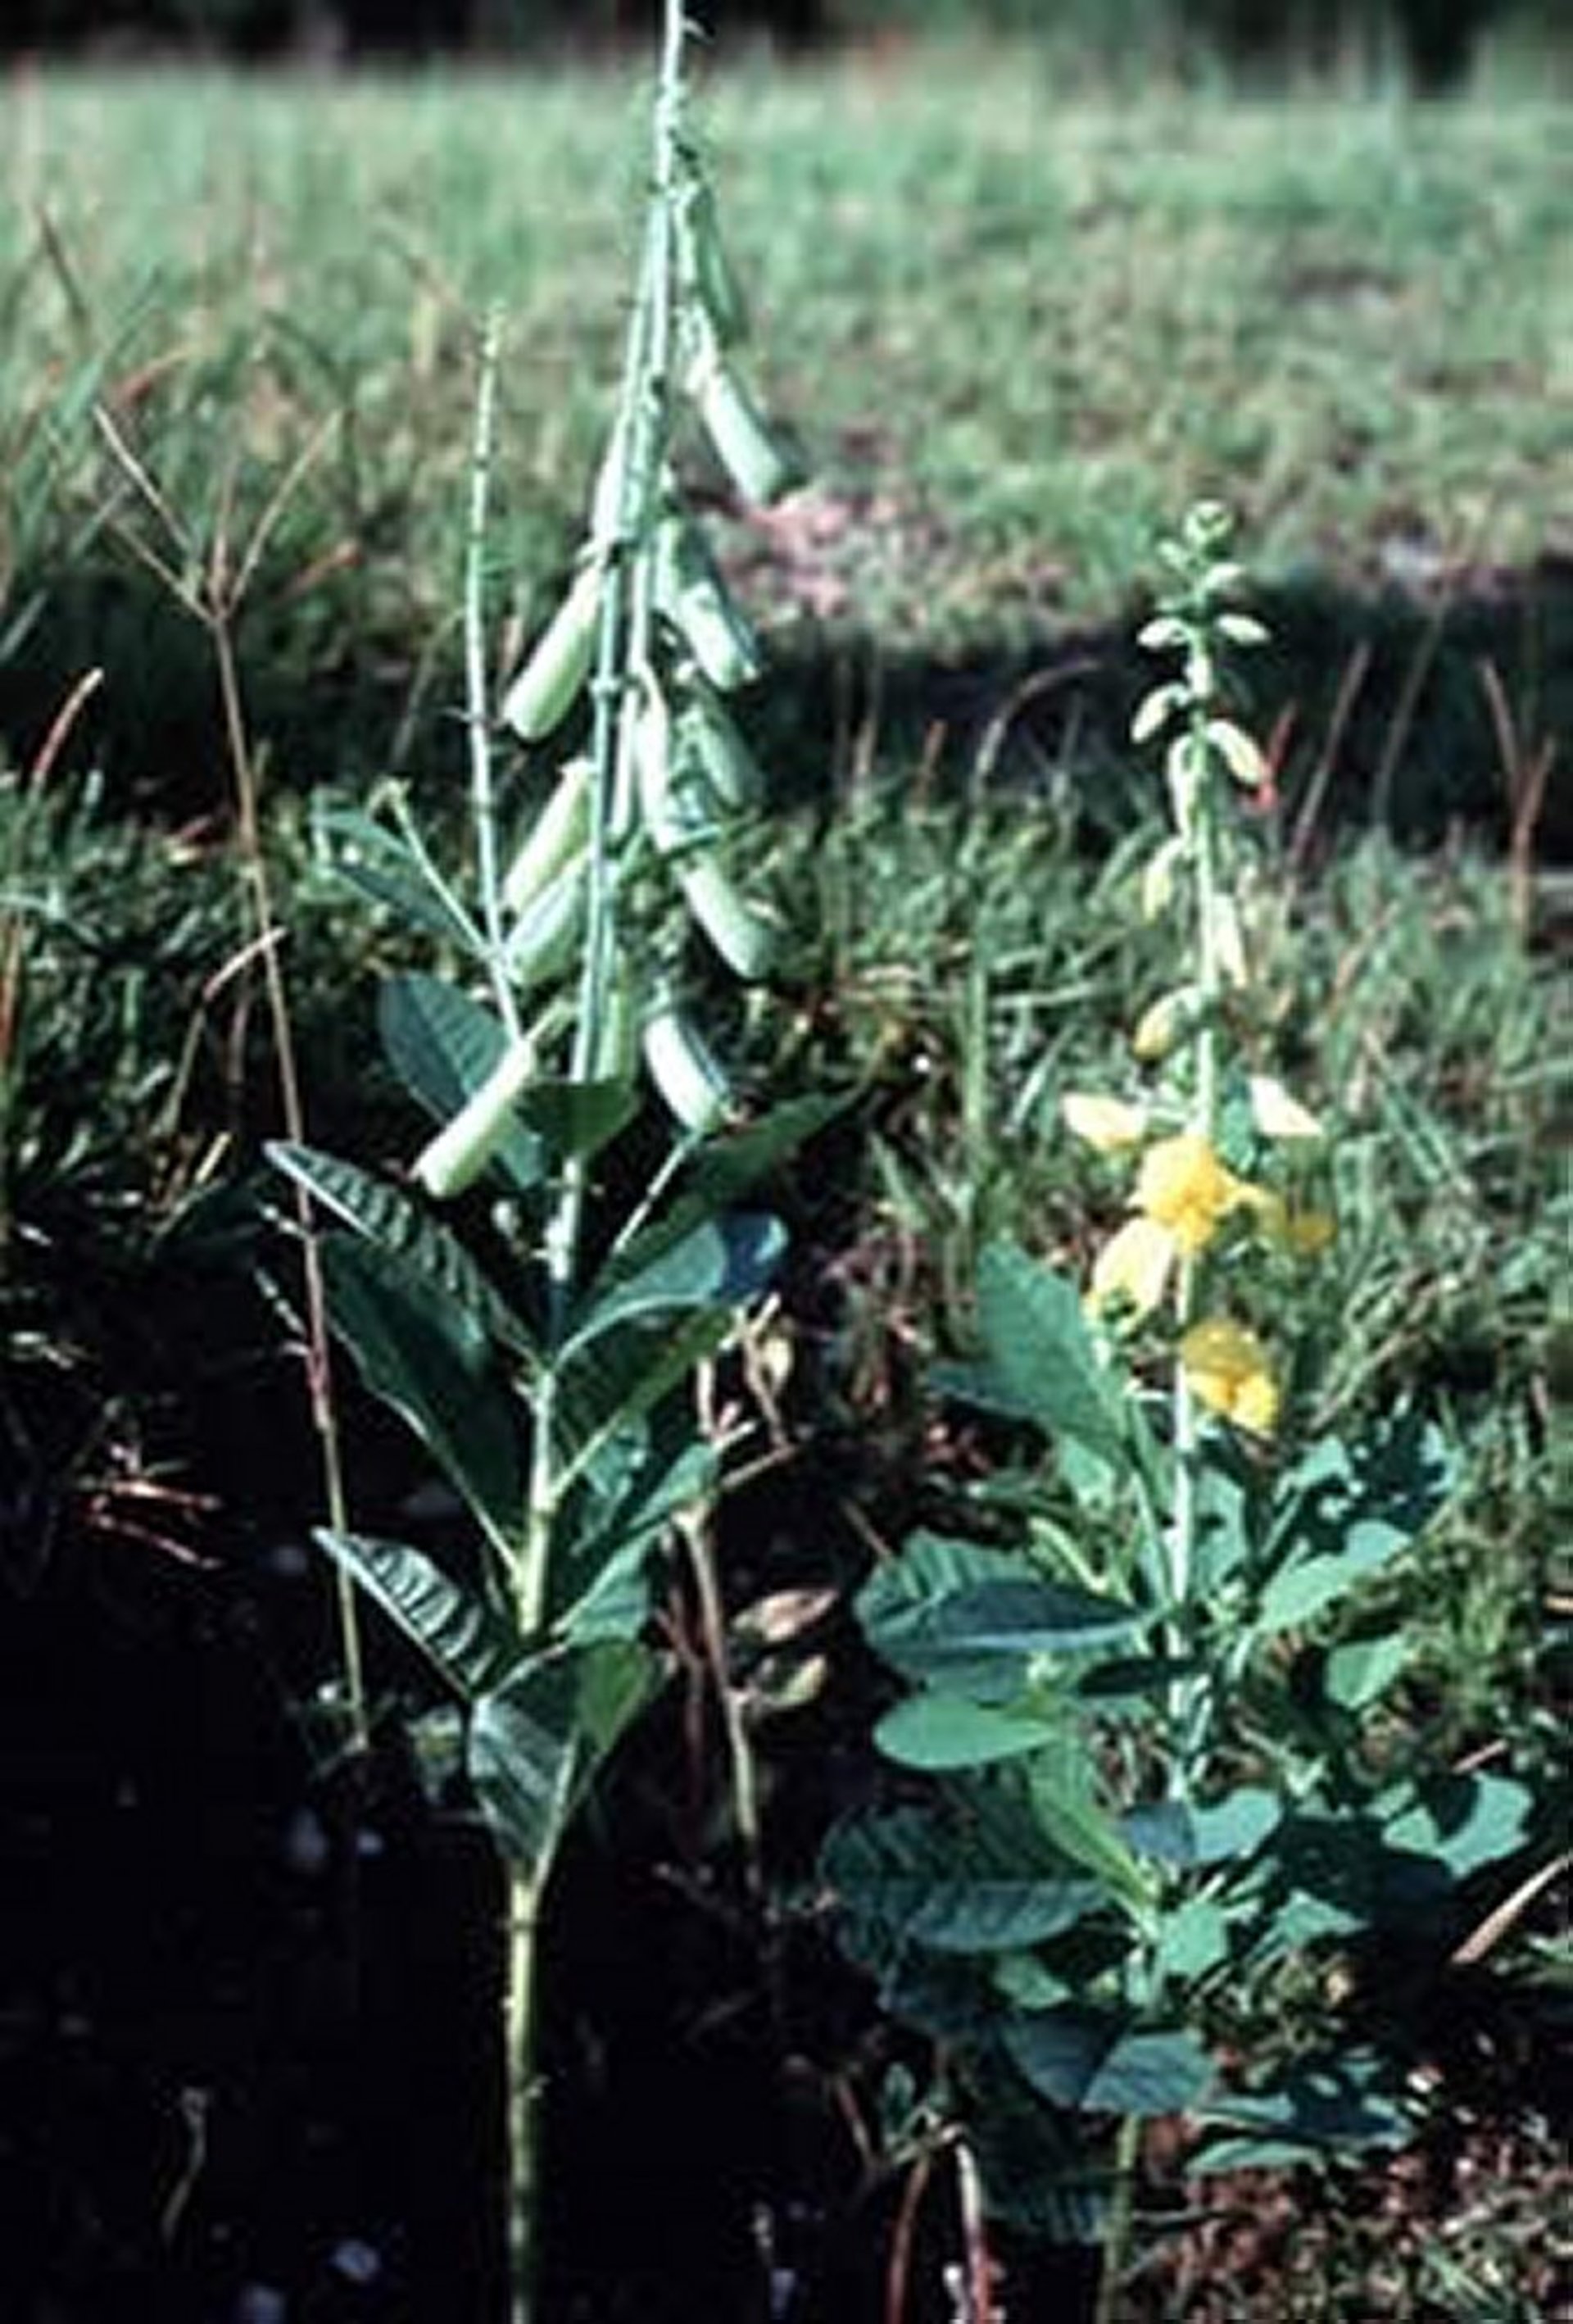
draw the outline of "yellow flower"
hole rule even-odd
[[[1149,1314],[1161,1301],[1174,1256],[1174,1240],[1166,1228],[1138,1215],[1121,1227],[1099,1253],[1092,1269],[1090,1300],[1097,1310],[1123,1299],[1141,1316]]]
[[[1072,1133],[1101,1152],[1111,1153],[1138,1143],[1146,1133],[1146,1112],[1142,1107],[1106,1096],[1069,1091],[1061,1097],[1061,1115]]]
[[[1222,1220],[1233,1211],[1254,1201],[1259,1192],[1225,1169],[1208,1140],[1194,1133],[1185,1133],[1156,1142],[1144,1157],[1136,1189],[1135,1207],[1147,1219],[1168,1230],[1178,1252],[1191,1257],[1207,1246]]]
[[[1186,1379],[1198,1402],[1243,1428],[1263,1435],[1272,1434],[1277,1420],[1281,1396],[1264,1344],[1251,1330],[1228,1317],[1206,1318],[1184,1333],[1179,1352]]]

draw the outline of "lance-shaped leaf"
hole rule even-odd
[[[391,1065],[404,1087],[433,1118],[445,1125],[489,1079],[507,1046],[507,1032],[494,1014],[458,987],[430,975],[409,973],[387,979],[379,991],[378,1028]],[[538,1184],[543,1167],[539,1142],[521,1126],[506,1132],[492,1159],[516,1191],[528,1192]]]
[[[268,1161],[307,1190],[314,1199],[371,1241],[400,1257],[484,1337],[496,1340],[534,1362],[535,1345],[524,1321],[485,1275],[450,1228],[389,1184],[341,1159],[299,1144],[274,1140],[266,1148]]]
[[[1127,1457],[1128,1441],[1120,1388],[1101,1368],[1075,1285],[1036,1262],[1016,1244],[1001,1241],[986,1247],[977,1270],[979,1322],[990,1370],[1009,1394],[1047,1434],[1072,1437],[1102,1460],[1119,1465]]]
[[[964,1698],[927,1692],[899,1703],[878,1721],[875,1730],[875,1743],[885,1755],[902,1766],[934,1772],[970,1768],[998,1764],[1036,1750],[1053,1739],[1057,1730],[1053,1723],[1028,1711],[977,1703]]]
[[[566,1078],[550,1077],[535,1082],[521,1092],[516,1104],[520,1117],[554,1156],[561,1158],[591,1157],[612,1141],[638,1111],[638,1101],[630,1080],[619,1078],[577,1083]]]
[[[632,1433],[638,1448],[634,1462],[620,1470],[609,1489],[600,1490],[594,1475],[586,1480],[566,1512],[559,1534],[562,1555],[555,1561],[554,1582],[571,1584],[573,1598],[553,1623],[561,1635],[577,1644],[635,1636],[648,1617],[650,1598],[649,1563],[678,1511],[710,1497],[715,1489],[719,1464],[714,1446],[702,1438],[687,1440],[674,1453],[652,1440],[642,1427]]]
[[[821,1857],[821,1870],[842,1904],[866,1919],[882,1923],[918,1944],[953,1953],[999,1951],[1035,1945],[1072,1926],[1101,1901],[1101,1891],[1090,1882],[1068,1877],[1063,1863],[1046,1852],[1031,1828],[907,1808],[846,1820],[832,1833]]]
[[[784,1250],[786,1237],[778,1221],[767,1215],[740,1213],[703,1220],[672,1240],[663,1235],[640,1240],[612,1263],[591,1291],[566,1341],[565,1354],[575,1354],[595,1339],[634,1320],[646,1322],[680,1311],[715,1306],[731,1311],[753,1298],[768,1285]]]
[[[321,1252],[331,1325],[352,1351],[368,1388],[398,1411],[437,1461],[495,1543],[506,1552],[518,1537],[526,1496],[516,1411],[474,1325],[400,1254],[336,1232],[323,1239]]]
[[[335,872],[365,896],[395,910],[408,924],[473,954],[477,948],[478,934],[439,885],[404,836],[361,810],[329,803],[319,807],[314,816],[314,830],[325,844]]]
[[[686,1379],[697,1364],[718,1349],[734,1325],[731,1310],[705,1307],[676,1322],[629,1323],[619,1332],[599,1337],[564,1365],[560,1374],[563,1463],[559,1471],[559,1488],[565,1490],[584,1476],[619,1433],[656,1408]]]
[[[1110,1895],[1138,1916],[1150,1907],[1153,1886],[1112,1816],[1099,1800],[1094,1770],[1082,1738],[1063,1726],[1052,1738],[1048,1747],[1035,1755],[1026,1773],[1035,1816],[1050,1842],[1102,1882]]]
[[[511,1627],[478,1591],[458,1582],[424,1554],[409,1545],[318,1527],[314,1538],[429,1658],[446,1682],[468,1702],[497,1683],[517,1657],[518,1642]]]
[[[614,1644],[531,1658],[474,1705],[467,1738],[466,1772],[501,1853],[539,1883],[548,1871],[570,1820],[593,1776],[659,1682],[656,1659],[639,1646]]]

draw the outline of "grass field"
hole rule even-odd
[[[788,1096],[856,1083],[857,1129],[794,1194],[797,1513],[739,1541],[750,1581],[852,1586],[864,1538],[906,1517],[929,1433],[922,1366],[966,1340],[977,1251],[998,1232],[1079,1267],[1119,1206],[1105,1165],[1066,1148],[1059,1094],[1118,1080],[1134,1009],[1166,972],[1132,896],[1160,798],[1124,739],[1156,539],[1200,493],[1228,501],[1275,634],[1252,701],[1283,794],[1252,832],[1266,1023],[1335,1138],[1338,1242],[1315,1295],[1331,1356],[1312,1388],[1313,1430],[1420,1395],[1468,1462],[1423,1566],[1398,1565],[1361,1609],[1412,1642],[1388,1747],[1517,1769],[1549,1804],[1559,1783],[1569,1309],[1565,863],[1573,846],[1573,145],[1566,107],[1499,80],[1456,106],[1084,86],[1033,52],[915,48],[792,71],[718,70],[702,101],[731,245],[754,305],[760,381],[809,446],[815,483],[769,517],[741,515],[694,447],[724,556],[774,660],[748,706],[774,786],[764,869],[791,930],[779,995],[726,1020],[746,1087]],[[232,625],[262,787],[263,842],[287,904],[292,1002],[318,1142],[376,1162],[402,1153],[409,1128],[372,1056],[372,979],[407,951],[324,872],[305,798],[398,773],[437,830],[458,764],[464,512],[481,317],[504,316],[490,633],[499,670],[556,603],[612,404],[640,192],[643,78],[556,67],[523,76],[376,83],[14,75],[0,95],[0,1298],[14,1359],[0,1410],[26,1552],[5,1568],[25,1596],[60,1553],[61,1591],[167,1645],[171,1591],[208,1589],[163,1555],[237,1534],[241,1563],[310,1526],[309,1446],[279,1321],[244,1286],[260,1246],[251,1174],[275,1118],[270,1038],[253,977],[211,637],[183,603],[245,573]],[[1446,1983],[1425,1996],[1426,2181],[1296,2184],[1321,2273],[1311,2285],[1272,2241],[1189,2305],[1159,2272],[1139,2316],[1277,2319],[1384,2315],[1534,2321],[1545,2292],[1531,2219],[1553,2182],[1555,2140],[1535,2048],[1557,2006],[1550,1914],[1537,1893],[1489,1941],[1501,1996],[1450,2041]],[[788,1816],[817,1813],[869,1724],[856,1666],[818,1710],[821,1771],[789,1744],[766,1772]],[[322,1676],[321,1625],[299,1617],[271,1651],[280,1692],[303,1698]],[[375,1492],[419,1487],[356,1406]],[[105,677],[37,781],[42,740],[78,679]],[[745,2015],[781,1968],[724,1969]],[[255,2190],[234,2164],[213,2216],[242,2218]],[[564,2053],[565,2107],[594,2075]],[[82,2282],[107,2247],[79,2228]]]

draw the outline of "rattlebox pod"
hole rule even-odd
[[[682,636],[707,680],[722,692],[732,691],[757,678],[762,666],[758,641],[751,625],[734,604],[706,545],[693,525],[673,512],[662,520],[657,544],[654,600],[660,613]]]
[[[694,764],[706,786],[722,807],[738,812],[759,807],[765,795],[765,781],[757,760],[720,701],[704,689],[693,694],[681,706],[675,723],[674,750],[679,765]]]
[[[740,893],[713,853],[680,860],[675,868],[691,915],[722,961],[744,982],[756,982],[766,974],[775,954],[776,934],[774,923]]]
[[[424,1148],[413,1167],[413,1176],[435,1199],[452,1199],[474,1184],[496,1152],[511,1125],[515,1103],[535,1073],[536,1056],[533,1043],[522,1038],[511,1042],[492,1071],[449,1123]]]
[[[648,681],[635,718],[634,753],[641,816],[651,842],[663,856],[713,843],[715,834],[708,788],[695,755],[679,750],[664,694],[653,679]]]
[[[562,975],[572,964],[584,921],[587,894],[587,861],[583,857],[573,862],[532,899],[510,931],[503,947],[503,963],[513,982],[525,989]]]
[[[708,183],[695,172],[687,177],[678,196],[676,216],[676,262],[679,285],[697,305],[719,344],[734,345],[748,337],[750,327],[747,302],[720,234],[715,201]]]
[[[595,556],[582,566],[559,608],[504,696],[501,718],[526,742],[538,741],[551,733],[569,712],[587,678],[594,650],[605,573],[604,559]]]
[[[805,482],[805,466],[796,446],[765,420],[746,384],[713,331],[701,325],[686,384],[714,449],[743,500],[756,505],[768,506]]]
[[[504,876],[501,889],[502,899],[511,912],[520,915],[587,848],[591,821],[593,767],[588,758],[577,757],[564,763],[558,781]]]
[[[731,1105],[727,1079],[707,1045],[685,1017],[670,1002],[662,1002],[644,1024],[641,1045],[645,1065],[660,1097],[679,1125],[695,1135],[706,1135],[722,1126]]]

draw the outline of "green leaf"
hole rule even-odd
[[[474,1706],[467,1740],[466,1771],[500,1850],[539,1884],[549,1870],[569,1821],[595,1773],[659,1682],[656,1659],[637,1646],[612,1645],[529,1658]]]
[[[1232,1920],[1224,1908],[1209,1897],[1190,1895],[1164,1914],[1158,1931],[1156,1971],[1166,1982],[1194,1986],[1228,1960],[1233,1949]]]
[[[422,1553],[408,1545],[325,1528],[316,1529],[315,1540],[428,1655],[448,1683],[468,1702],[495,1684],[517,1656],[519,1645],[511,1627],[478,1591],[457,1582]]]
[[[701,1222],[674,1240],[658,1242],[650,1256],[640,1258],[649,1248],[642,1238],[621,1261],[606,1269],[589,1295],[568,1335],[564,1353],[573,1354],[598,1336],[632,1320],[649,1320],[675,1311],[712,1305],[730,1311],[750,1300],[768,1284],[786,1246],[786,1232],[776,1219],[761,1214],[738,1213]]]
[[[636,1115],[639,1104],[632,1082],[621,1078],[577,1083],[566,1078],[548,1077],[530,1084],[520,1093],[516,1109],[521,1120],[556,1158],[588,1157],[608,1145]]]
[[[916,1807],[847,1819],[833,1831],[821,1858],[822,1873],[842,1902],[865,1917],[886,1923],[913,1941],[942,1951],[986,1952],[1031,1946],[1072,1925],[1099,1903],[1100,1892],[1090,1883],[1066,1878],[1063,1865],[1044,1853],[1033,1831],[1002,1814],[994,1821]]]
[[[1136,1852],[1180,1868],[1203,1867],[1249,1855],[1261,1846],[1281,1821],[1282,1804],[1275,1794],[1244,1786],[1214,1803],[1200,1806],[1179,1802],[1164,1802],[1130,1810],[1121,1821],[1124,1833]]]
[[[658,1406],[691,1375],[696,1365],[718,1349],[733,1327],[731,1311],[704,1308],[672,1323],[628,1321],[618,1332],[602,1335],[577,1349],[560,1373],[565,1460],[559,1480],[565,1488],[583,1478],[622,1431]]]
[[[1127,1454],[1126,1419],[1119,1388],[1102,1370],[1075,1285],[1035,1262],[1016,1244],[1000,1241],[987,1246],[980,1256],[978,1277],[979,1321],[990,1370],[1049,1434],[1070,1436],[1110,1464],[1123,1465]]]
[[[1070,2007],[1031,2015],[1006,2027],[1003,2043],[1027,2083],[1055,2104],[1075,2110],[1153,2116],[1189,2111],[1209,2088],[1214,2075],[1210,2059],[1193,2035],[1182,2029],[1134,2030],[1126,2021],[1104,2013]]]
[[[842,1114],[855,1100],[855,1091],[838,1094],[818,1095],[788,1101],[746,1128],[709,1139],[694,1163],[690,1184],[709,1210],[725,1210],[801,1147]]]
[[[1403,1632],[1395,1631],[1370,1638],[1350,1641],[1329,1653],[1323,1674],[1323,1689],[1329,1702],[1352,1714],[1368,1707],[1386,1692],[1411,1656],[1412,1642]]]
[[[877,1723],[874,1738],[878,1748],[897,1764],[934,1772],[991,1765],[1040,1748],[1056,1735],[1056,1726],[1038,1718],[942,1694],[924,1694],[900,1702]]]
[[[1449,1774],[1419,1787],[1405,1785],[1384,1796],[1375,1806],[1385,1848],[1420,1857],[1444,1868],[1450,1881],[1460,1881],[1524,1846],[1535,1806],[1533,1795],[1523,1784],[1488,1773]]]
[[[482,1697],[474,1705],[467,1737],[466,1766],[471,1784],[497,1845],[511,1863],[542,1881],[555,1856],[570,1815],[584,1743],[576,1726],[578,1675],[575,1658],[566,1655],[533,1659],[519,1667],[503,1686]]]
[[[1255,1628],[1259,1637],[1303,1626],[1380,1568],[1417,1536],[1439,1509],[1450,1483],[1450,1466],[1440,1433],[1410,1414],[1387,1423],[1351,1447],[1336,1439],[1325,1441],[1279,1482],[1274,1526],[1264,1554],[1270,1577],[1262,1591]]]
[[[650,1443],[639,1431],[640,1457],[610,1494],[597,1494],[593,1478],[580,1489],[583,1507],[574,1508],[564,1529],[560,1572],[575,1577],[576,1596],[554,1624],[561,1635],[579,1644],[634,1636],[648,1618],[650,1598],[649,1563],[677,1512],[714,1494],[719,1464],[713,1445],[700,1438],[688,1439],[675,1453]],[[587,1565],[594,1576],[586,1585],[583,1577]]]
[[[919,1683],[929,1674],[932,1663],[931,1637],[945,1601],[970,1589],[1002,1582],[1035,1584],[1041,1579],[1039,1569],[1025,1554],[920,1530],[910,1536],[897,1557],[877,1565],[854,1600],[854,1611],[870,1647],[901,1674]],[[1020,1692],[1021,1674],[1005,1663],[997,1667],[987,1661],[961,1673],[952,1665],[950,1683],[984,1699],[1006,1701]],[[911,1662],[906,1658],[909,1643],[915,1647]]]
[[[379,1030],[389,1062],[402,1085],[436,1120],[445,1125],[490,1077],[507,1047],[507,1035],[497,1017],[461,989],[430,975],[409,973],[387,979],[379,990]],[[507,1131],[492,1159],[516,1192],[529,1192],[539,1184],[543,1169],[540,1143],[521,1127]]]
[[[1152,1887],[1114,1820],[1099,1801],[1094,1772],[1081,1739],[1062,1729],[1053,1736],[1053,1748],[1036,1753],[1026,1772],[1035,1820],[1055,1847],[1099,1879],[1111,1895],[1136,1914],[1145,1914],[1151,1902]]]
[[[273,1140],[265,1149],[269,1162],[304,1188],[322,1205],[373,1242],[395,1254],[475,1325],[479,1333],[536,1361],[539,1361],[527,1324],[486,1277],[450,1228],[392,1186],[343,1160],[302,1145]]]
[[[320,807],[313,818],[316,833],[327,846],[333,871],[364,895],[394,909],[410,925],[470,952],[474,949],[475,931],[433,882],[416,853],[400,835],[359,809],[330,804]]]
[[[322,1239],[320,1250],[331,1324],[350,1348],[368,1388],[399,1412],[440,1464],[495,1543],[506,1551],[517,1539],[522,1521],[526,1492],[516,1411],[471,1323],[399,1254],[337,1232]]]
[[[1350,2148],[1403,2145],[1412,2134],[1412,2126],[1391,2081],[1391,2069],[1384,2060],[1348,2051],[1339,2056],[1304,2060],[1289,2070],[1277,2087],[1256,2092],[1214,2091],[1200,2110],[1204,2121],[1253,2133],[1252,2139],[1210,2141],[1191,2160],[1193,2176],[1240,2167],[1253,2167],[1256,2149],[1265,2140],[1292,2163],[1315,2153]]]

